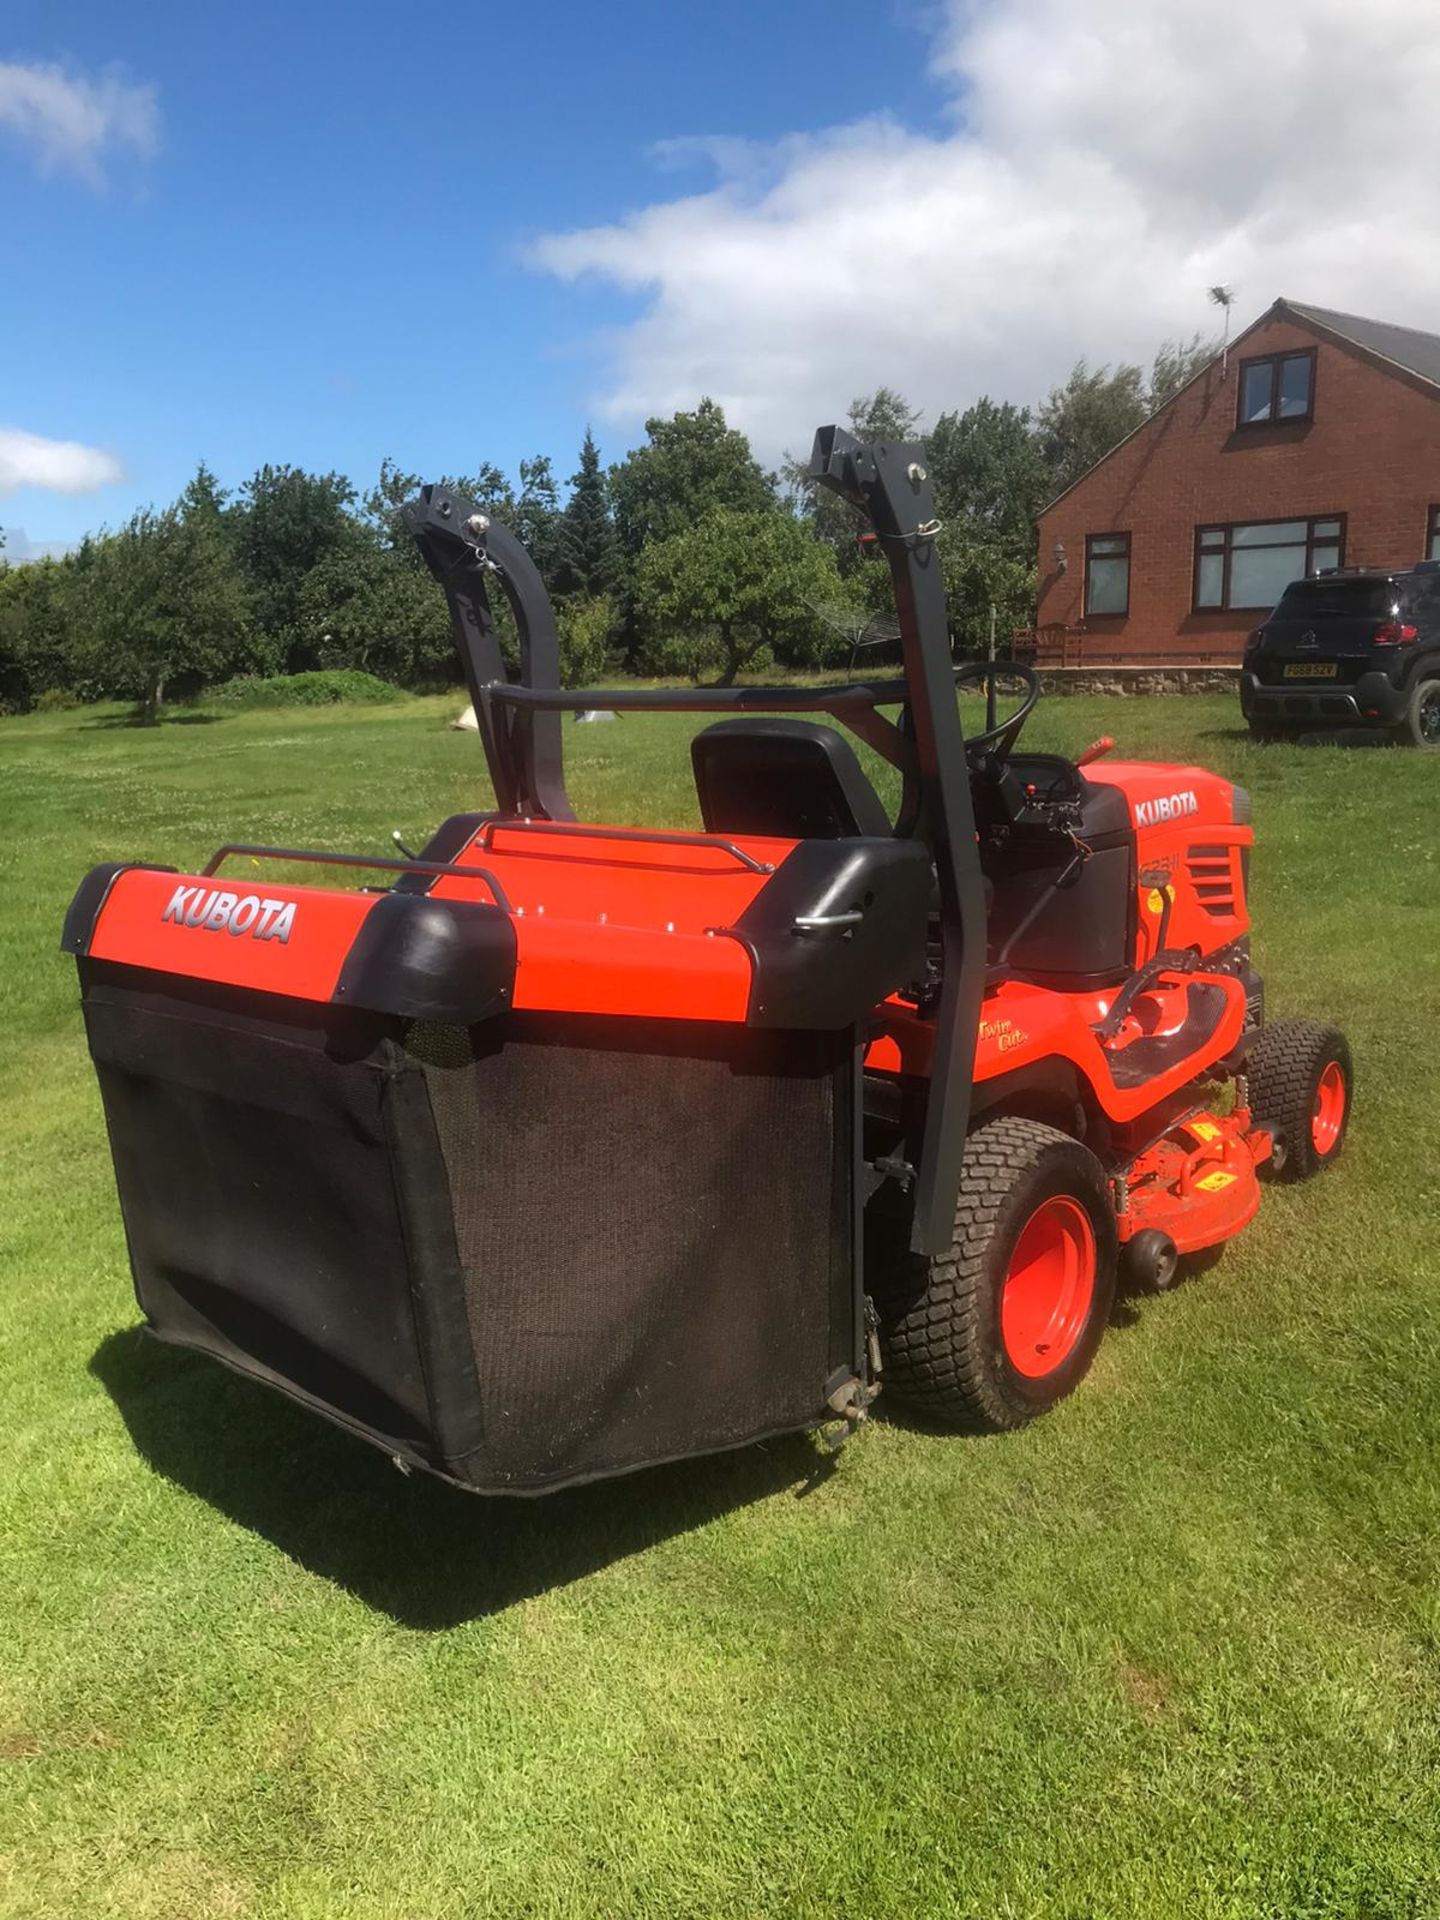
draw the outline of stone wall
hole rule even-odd
[[[1042,690],[1048,695],[1089,694],[1093,695],[1228,694],[1238,699],[1239,667],[1213,666],[1198,667],[1147,667],[1123,666],[1042,669],[1040,675]]]

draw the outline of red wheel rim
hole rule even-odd
[[[1057,1196],[1043,1203],[1026,1222],[1014,1247],[1001,1294],[1000,1317],[1002,1339],[1009,1363],[1022,1375],[1037,1379],[1053,1372],[1067,1360],[1082,1335],[1094,1293],[1096,1266],[1096,1245],[1093,1227],[1085,1208],[1069,1196]]]
[[[1347,1092],[1343,1070],[1338,1062],[1331,1061],[1325,1068],[1318,1083],[1312,1112],[1311,1127],[1312,1144],[1316,1153],[1323,1156],[1333,1150],[1339,1138],[1346,1112]]]

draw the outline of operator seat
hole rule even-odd
[[[797,839],[890,838],[893,830],[887,811],[848,743],[833,728],[812,722],[770,717],[745,717],[714,723],[694,736],[691,748],[696,787],[706,832]]]

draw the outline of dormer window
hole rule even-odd
[[[1242,428],[1305,421],[1313,418],[1313,406],[1316,356],[1313,348],[1301,351],[1244,360],[1240,369],[1237,425]]]

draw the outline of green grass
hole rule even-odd
[[[1070,748],[1112,731],[1127,751],[1213,764],[1255,795],[1257,947],[1275,1011],[1312,1011],[1346,1025],[1358,1060],[1359,1102],[1346,1161],[1315,1186],[1270,1191],[1260,1219],[1208,1276],[1125,1316],[1080,1393],[1034,1430],[1002,1440],[937,1439],[880,1419],[821,1477],[804,1439],[523,1505],[485,1502],[418,1478],[217,1368],[140,1341],[73,974],[55,939],[74,882],[104,857],[195,863],[225,837],[377,851],[485,798],[477,742],[442,725],[459,701],[234,715],[138,730],[95,710],[0,722],[0,1002],[5,1018],[0,1396],[6,1435],[0,1479],[0,1914],[186,1920],[209,1916],[870,1917],[1430,1916],[1440,1911],[1440,1282],[1436,1124],[1440,991],[1435,762],[1406,753],[1249,746],[1226,700],[1051,701],[1031,737]],[[683,722],[656,718],[566,731],[573,794],[590,817],[692,822]]]

